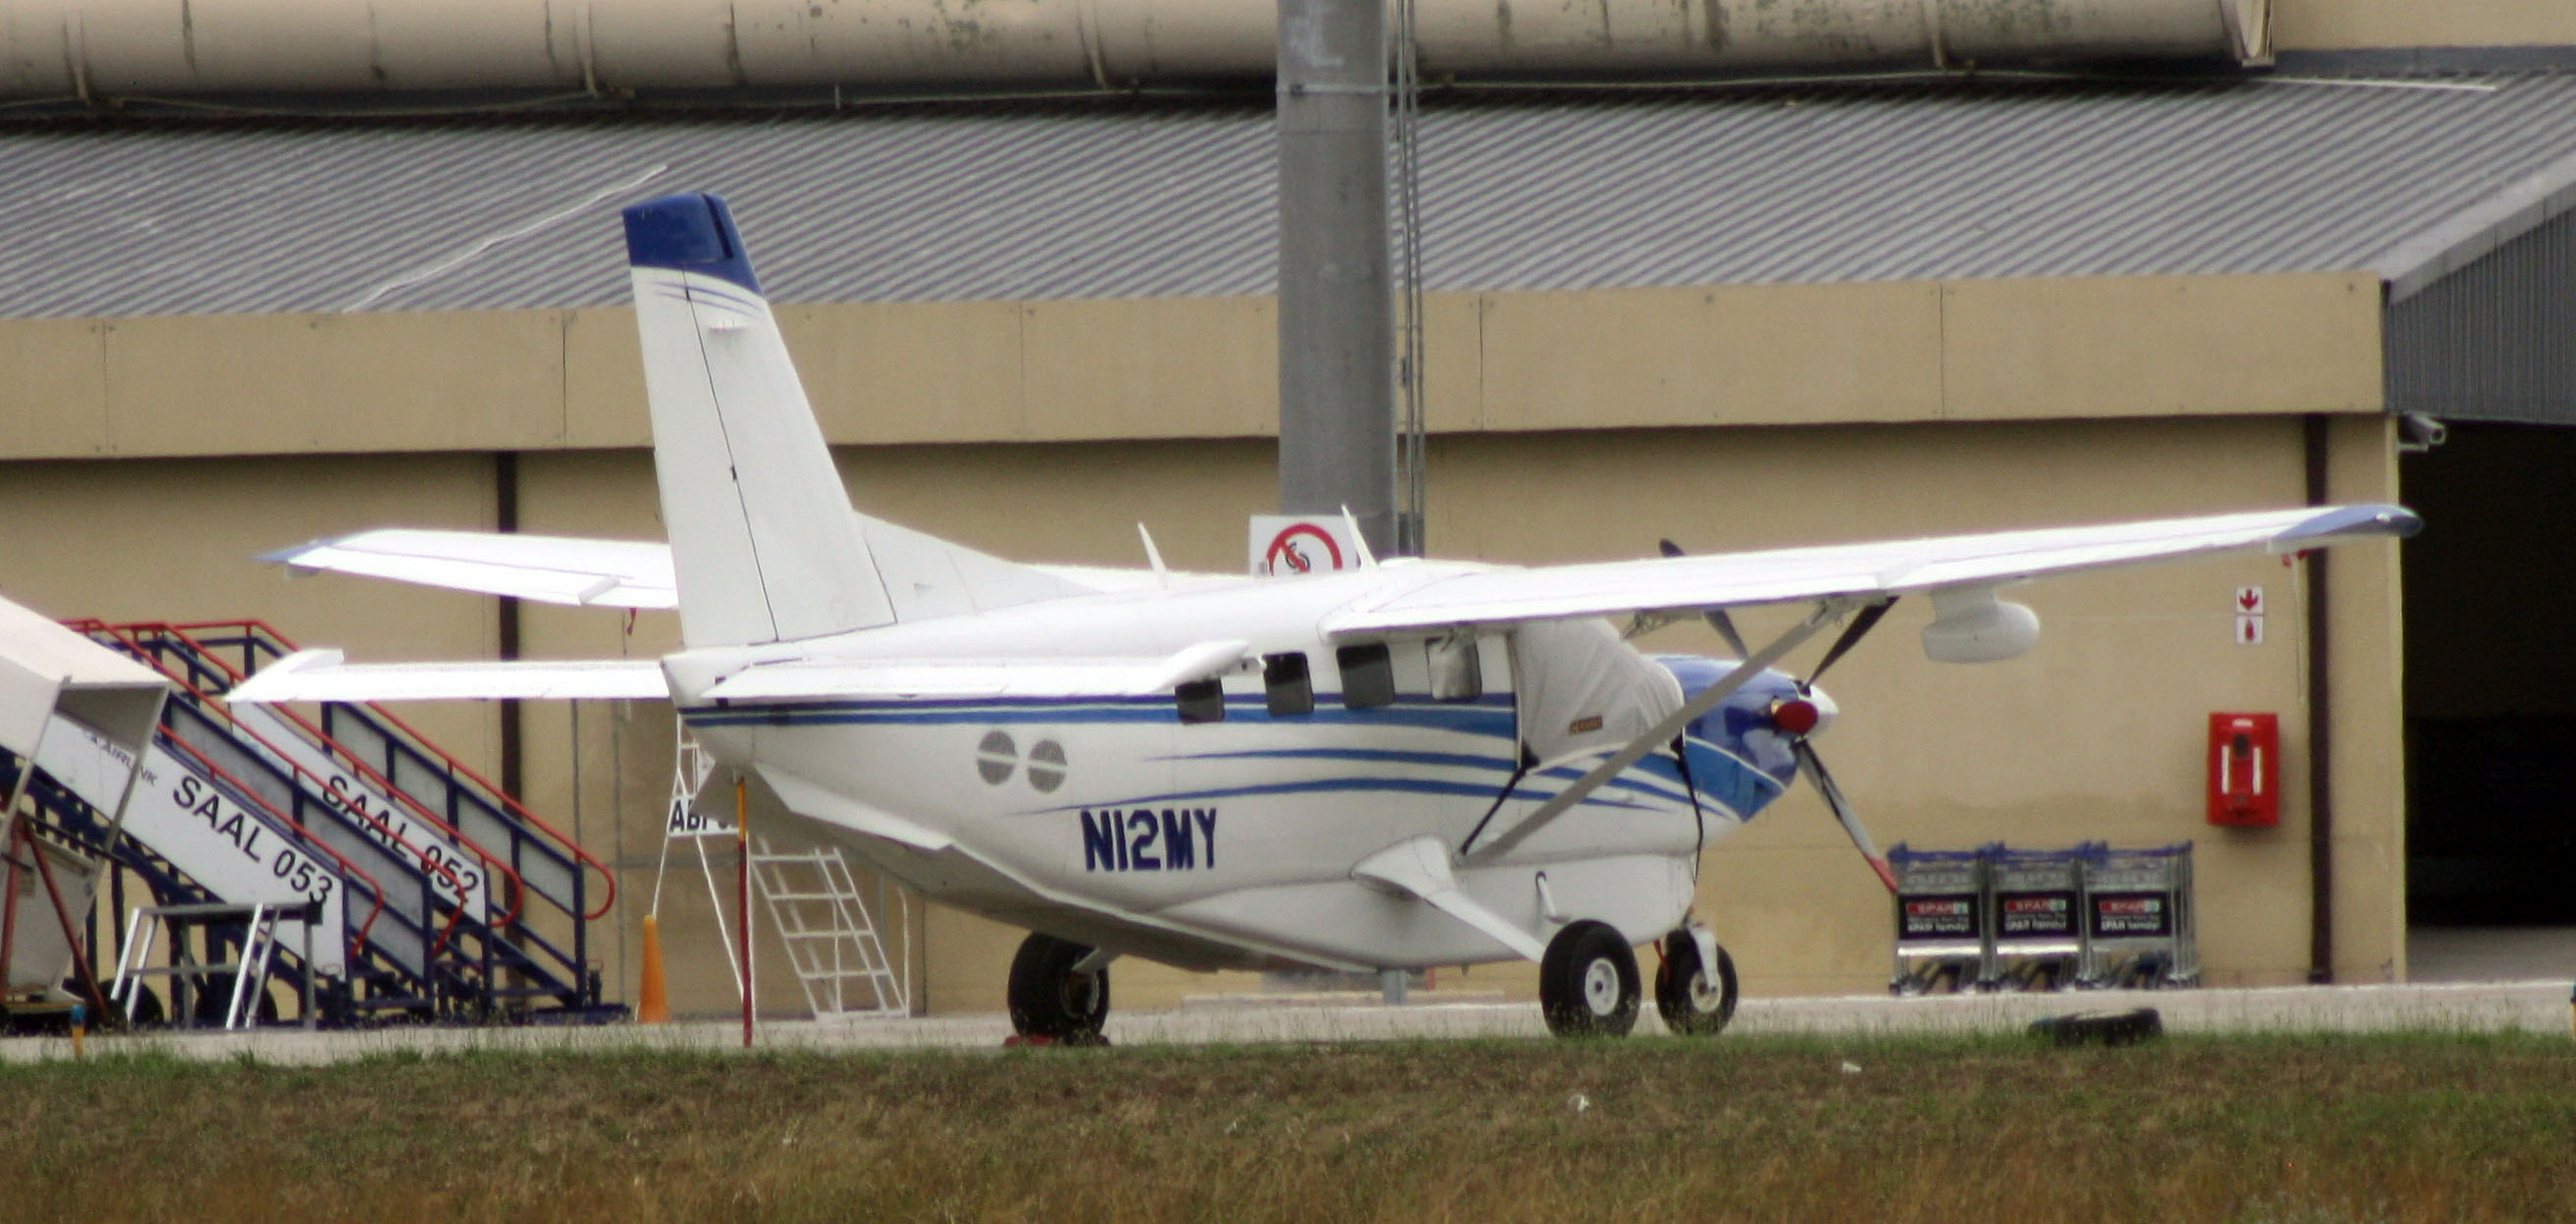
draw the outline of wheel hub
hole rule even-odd
[[[1593,960],[1585,969],[1582,984],[1585,1004],[1594,1015],[1606,1017],[1617,1011],[1621,989],[1620,977],[1616,966],[1607,958]]]
[[[1066,977],[1062,992],[1062,1003],[1065,1015],[1070,1018],[1083,1019],[1088,1017],[1096,1000],[1097,978],[1094,974],[1074,973]]]
[[[1706,1013],[1715,1011],[1722,1005],[1723,994],[1712,982],[1706,970],[1694,970],[1685,983],[1690,1003],[1695,1010]]]

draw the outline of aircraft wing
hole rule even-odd
[[[347,573],[565,605],[669,610],[677,601],[669,547],[664,543],[445,530],[379,529],[281,550],[260,559],[287,565],[292,571]]]
[[[373,702],[414,700],[581,699],[663,699],[668,689],[658,660],[532,661],[346,664],[341,650],[301,650],[263,668],[225,695],[227,702],[252,704],[288,702]]]
[[[2359,538],[2412,536],[2421,524],[2413,513],[2395,505],[2349,505],[1867,543],[1461,573],[1352,605],[1325,618],[1327,635],[1345,640],[1400,633],[1646,612],[1676,613],[1823,598],[1891,595],[1951,586],[1992,586],[2045,575],[2256,548],[2285,553]]]

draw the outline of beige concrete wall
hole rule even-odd
[[[2334,975],[2341,982],[2403,980],[2405,973],[2405,778],[2403,604],[2397,545],[2337,550],[2329,562],[2329,659],[2332,711]],[[2330,425],[2326,496],[2332,501],[2398,501],[2399,493],[2393,418],[2338,419]]]
[[[466,594],[289,577],[283,568],[254,563],[253,556],[314,538],[384,524],[490,529],[493,519],[492,460],[480,454],[0,463],[0,594],[54,616],[175,622],[257,617],[306,642],[345,646],[355,658],[482,657],[496,649],[497,623],[491,600]],[[496,754],[490,713],[474,705],[421,709],[421,725],[479,768],[489,768]]]
[[[2380,394],[2377,282],[2361,274],[2302,274],[1748,286],[1434,295],[1429,303],[1430,417],[1439,430],[1502,431],[1752,424],[2376,411]],[[44,409],[0,424],[0,458],[575,449],[641,446],[649,441],[630,310],[179,317],[81,321],[0,320],[0,380]],[[785,306],[779,318],[830,439],[847,445],[1259,437],[1275,433],[1276,308],[1268,298]]]
[[[2274,43],[2279,50],[2325,50],[2463,46],[2576,45],[2576,7],[2561,0],[2273,0]]]

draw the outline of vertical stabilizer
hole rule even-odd
[[[663,515],[672,550],[684,642],[701,647],[797,640],[891,623],[896,615],[728,210],[720,197],[689,193],[638,204],[624,213]]]

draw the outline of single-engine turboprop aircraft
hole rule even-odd
[[[1216,578],[1014,564],[853,512],[730,215],[719,197],[679,194],[624,211],[667,544],[382,530],[277,553],[285,563],[569,604],[678,609],[684,648],[657,661],[346,665],[335,652],[302,652],[260,673],[234,695],[244,701],[667,696],[704,746],[762,796],[929,897],[1032,930],[1009,970],[1009,1011],[1022,1034],[1096,1038],[1109,1007],[1108,963],[1131,955],[1195,969],[1291,966],[1374,972],[1525,958],[1539,963],[1543,1014],[1557,1034],[1624,1034],[1643,996],[1634,946],[1661,943],[1656,1003],[1671,1029],[1710,1034],[1728,1022],[1737,993],[1731,960],[1692,913],[1699,856],[1806,776],[1883,880],[1894,881],[1813,748],[1836,708],[1813,680],[1905,594],[1925,593],[1935,612],[1923,645],[1939,661],[2005,660],[2032,647],[2038,619],[1995,591],[2031,576],[2238,549],[2296,550],[2416,530],[2415,516],[2393,505],[2329,507],[1823,547],[1528,568],[1409,559],[1286,578]],[[1629,647],[1611,617],[1645,625],[1706,616],[1738,658],[1648,657]],[[1804,614],[1758,649],[1741,640],[1727,609],[1790,604]],[[1776,668],[1794,648],[1839,625],[1839,637],[1803,677]]]

